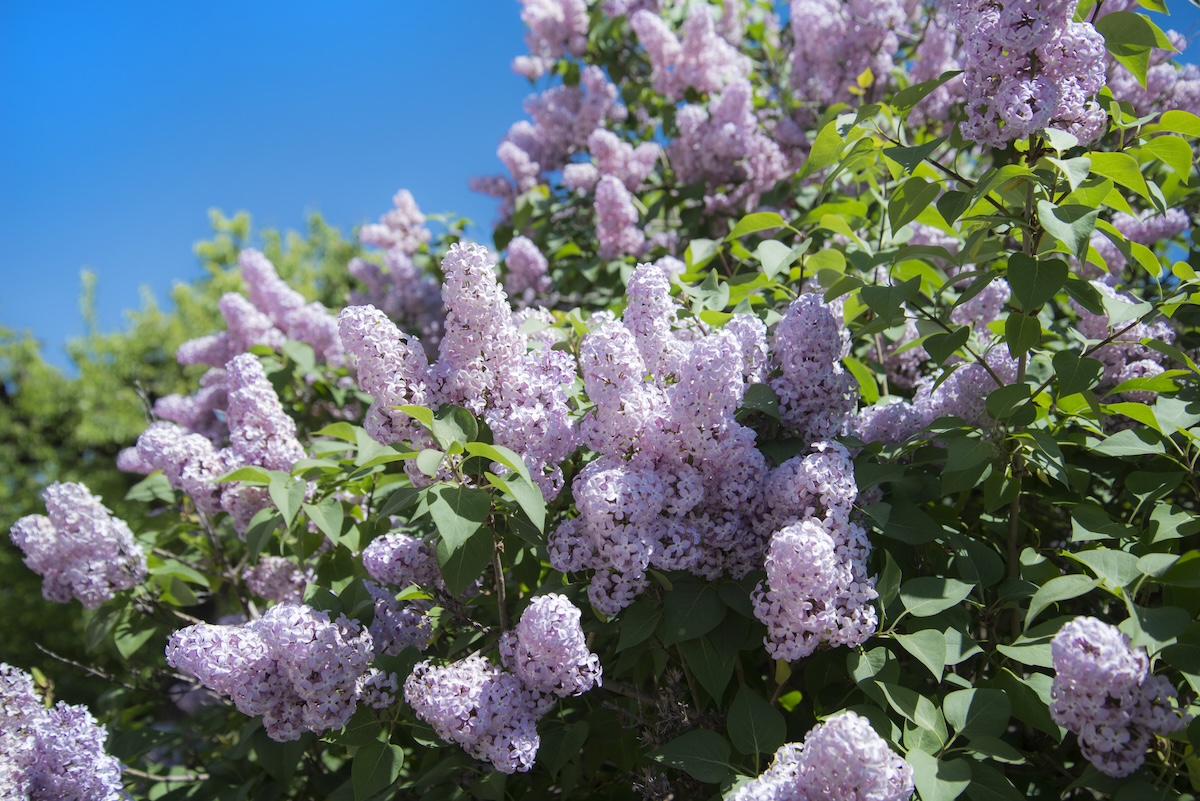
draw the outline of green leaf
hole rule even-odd
[[[971,781],[966,790],[967,796],[973,801],[1023,801],[1027,797],[1017,790],[1010,780],[1002,773],[982,762],[975,760],[970,760]]]
[[[1097,385],[1103,374],[1103,365],[1099,360],[1088,357],[1082,357],[1073,351],[1061,351],[1053,356],[1053,365],[1056,376],[1056,387],[1059,398],[1086,391]]]
[[[1009,313],[1005,319],[1004,334],[1010,355],[1015,359],[1040,344],[1042,332],[1040,322],[1036,316],[1028,315],[1014,311]],[[1028,395],[1028,387],[1024,390]]]
[[[765,240],[758,245],[754,254],[762,266],[763,272],[767,277],[773,280],[782,275],[786,275],[792,265],[809,247],[811,240],[806,240],[800,245],[794,248],[774,240]]]
[[[1190,175],[1193,164],[1193,152],[1186,140],[1180,137],[1167,135],[1154,137],[1141,146],[1141,150],[1152,155],[1170,167],[1181,179],[1185,179]]]
[[[1054,165],[1067,180],[1072,191],[1076,190],[1087,178],[1090,174],[1091,160],[1086,157],[1078,157],[1064,160],[1048,157],[1047,160]]]
[[[733,674],[737,653],[735,648],[721,645],[708,635],[678,643],[678,647],[692,673],[700,684],[719,704],[724,692]]]
[[[769,211],[752,213],[745,216],[738,222],[726,237],[726,241],[731,241],[750,234],[765,230],[787,227],[787,223],[779,213]]]
[[[1200,138],[1200,117],[1190,112],[1176,109],[1164,111],[1158,123],[1158,127],[1162,130],[1182,134],[1187,137]]]
[[[708,264],[721,250],[721,243],[710,239],[697,238],[692,239],[685,252],[685,262],[690,272],[698,271]]]
[[[579,759],[583,753],[583,748],[590,732],[589,724],[585,721],[579,721],[547,732],[544,731],[537,757],[538,763],[548,768],[552,777],[556,777],[565,765],[574,758]]]
[[[403,763],[403,748],[380,740],[376,740],[367,745],[360,747],[354,754],[351,770],[351,777],[355,801],[364,801],[390,786],[398,779]]]
[[[971,769],[969,763],[962,759],[940,760],[920,750],[910,750],[906,757],[913,770],[913,780],[922,801],[954,801],[967,787],[971,781]]]
[[[881,286],[863,286],[860,292],[863,302],[875,312],[879,317],[890,325],[898,316],[900,309],[903,304],[917,295],[920,287],[920,277],[915,277],[900,284]]]
[[[1134,158],[1126,153],[1112,152],[1090,152],[1089,156],[1092,160],[1092,172],[1111,179],[1117,184],[1133,190],[1147,201],[1151,200],[1150,192],[1140,167]],[[1110,20],[1115,17],[1129,12],[1117,12],[1116,14],[1106,15],[1101,21]]]
[[[903,167],[907,173],[911,175],[919,164],[926,159],[945,141],[945,137],[941,137],[919,145],[906,147],[894,147],[883,149],[883,154]]]
[[[666,594],[664,605],[664,622],[665,626],[664,645],[670,645],[702,636],[718,626],[725,617],[727,608],[716,590],[707,585],[683,583],[676,585],[673,590]]]
[[[492,560],[494,546],[492,532],[485,528],[480,528],[470,535],[454,551],[450,551],[444,539],[439,539],[436,548],[436,554],[442,576],[450,592],[455,595],[460,595],[476,581]]]
[[[952,223],[959,219],[971,205],[972,199],[968,193],[952,190],[944,193],[938,200],[936,204],[939,212],[946,221]]]
[[[156,634],[157,630],[155,625],[142,616],[136,616],[121,620],[114,630],[115,644],[123,659],[127,660],[132,656]]]
[[[275,532],[283,523],[281,515],[275,510],[270,508],[264,508],[255,513],[248,526],[245,537],[248,555],[252,560],[260,554]]]
[[[304,504],[303,508],[311,521],[316,524],[319,530],[326,535],[331,542],[336,544],[340,540],[344,514],[341,503],[336,497],[329,497],[316,504]]]
[[[1097,548],[1092,550],[1073,552],[1067,551],[1065,555],[1085,566],[1114,589],[1126,587],[1141,576],[1137,566],[1137,557],[1131,553],[1104,548]]]
[[[1051,735],[1056,741],[1061,740],[1061,731],[1051,718],[1049,711],[1049,703],[1051,678],[1043,674],[1034,674],[1024,679],[1018,677],[1007,668],[1001,668],[994,681],[995,688],[1005,692],[1011,702],[1014,716],[1020,720]]]
[[[912,176],[905,181],[894,193],[888,204],[888,216],[893,232],[897,232],[906,225],[916,219],[937,197],[941,190],[940,185],[917,176]]]
[[[971,738],[986,736],[998,737],[1006,731],[1011,714],[1011,705],[1007,696],[1001,690],[976,688],[951,692],[945,697],[942,707],[947,721],[958,734]]]
[[[420,422],[427,430],[432,427],[434,416],[434,411],[427,407],[416,405],[400,405],[396,409]]]
[[[428,492],[428,506],[430,515],[440,535],[440,543],[444,543],[448,554],[452,553],[476,533],[488,518],[491,507],[488,491],[446,484],[441,484],[430,488]]]
[[[155,472],[136,484],[128,490],[125,496],[125,500],[134,502],[147,503],[154,500],[158,500],[167,503],[173,503],[175,499],[174,492],[170,485],[169,481],[163,473]]]
[[[988,395],[985,404],[989,416],[998,421],[1012,419],[1013,423],[1018,425],[1027,423],[1034,419],[1030,415],[1034,410],[1030,402],[1031,387],[1027,384],[1011,384],[994,390]],[[1010,318],[1024,316],[1010,313]]]
[[[748,686],[742,686],[738,691],[730,708],[727,719],[727,730],[731,741],[736,749],[743,754],[773,754],[786,740],[786,723],[782,714]]]
[[[1024,626],[1027,630],[1040,613],[1052,604],[1061,601],[1073,599],[1089,592],[1099,584],[1099,580],[1078,574],[1054,577],[1037,589],[1031,601],[1025,620]]]
[[[729,765],[731,749],[728,741],[715,732],[703,729],[693,729],[676,738],[662,747],[652,752],[649,756],[656,761],[669,767],[684,771],[699,781],[712,784],[719,783],[732,776],[733,772]]]
[[[838,134],[836,121],[830,121],[817,134],[807,160],[803,164],[798,178],[804,178],[836,163],[840,157],[846,141]]]
[[[928,617],[955,606],[964,601],[974,589],[974,585],[950,578],[940,577],[920,577],[909,580],[902,585],[900,591],[901,601],[908,613],[916,617]]]
[[[970,327],[962,326],[952,332],[935,334],[924,340],[923,346],[934,362],[938,365],[942,365],[961,348],[966,344],[970,334]]]
[[[1062,243],[1072,255],[1082,258],[1086,256],[1090,236],[1095,227],[1100,210],[1080,205],[1071,205],[1057,206],[1046,200],[1039,200],[1037,204],[1038,220],[1047,233]],[[1063,278],[1064,283],[1066,276],[1064,271]]]
[[[1156,432],[1145,429],[1131,429],[1115,433],[1090,449],[1103,455],[1118,457],[1159,454],[1165,452],[1162,437]]]
[[[906,113],[918,104],[926,97],[946,82],[961,74],[961,71],[947,71],[937,78],[912,85],[896,93],[891,100],[893,107],[898,111]]]
[[[430,431],[442,450],[448,450],[454,442],[464,446],[468,443],[474,441],[478,434],[478,424],[473,413],[460,406],[447,404],[440,407],[437,411],[430,426]]]
[[[487,476],[488,482],[505,492],[514,499],[540,533],[545,533],[546,516],[545,501],[538,486],[527,481],[519,475],[510,474],[502,478],[488,472]]]
[[[416,458],[416,465],[422,474],[431,478],[436,477],[446,455],[440,450],[432,448],[425,448],[420,451]]]
[[[532,478],[521,456],[507,447],[479,442],[470,442],[465,445],[466,452],[472,455],[489,459],[508,468],[519,475],[528,482],[532,482]]]
[[[307,484],[286,474],[277,473],[271,477],[268,489],[270,497],[283,516],[285,526],[290,526],[302,506],[307,489]]]
[[[944,719],[941,713],[930,699],[906,687],[885,682],[877,682],[890,706],[907,719],[919,726],[934,733],[941,743],[945,744],[948,736]]]
[[[616,651],[619,652],[639,644],[649,638],[653,633],[662,617],[661,613],[650,599],[643,596],[621,613],[618,624],[619,628],[619,637]]]
[[[1157,48],[1174,52],[1174,47],[1162,31],[1145,16],[1128,11],[1118,11],[1102,17],[1094,22],[1095,29],[1104,36],[1107,49],[1115,59],[1129,70],[1142,86],[1146,86],[1147,72],[1152,52]]]
[[[349,443],[355,443],[357,439],[354,426],[347,422],[342,421],[327,425],[311,434],[314,436],[321,436],[330,437],[342,440]]]
[[[1009,257],[1007,276],[1013,294],[1025,312],[1035,312],[1062,290],[1067,280],[1069,268],[1066,263],[1058,259],[1036,260],[1019,253]]]
[[[929,669],[936,681],[941,681],[946,661],[946,637],[944,632],[932,628],[922,630],[909,634],[896,633],[895,638],[902,647]]]
[[[420,491],[412,487],[404,486],[396,489],[386,496],[376,514],[380,518],[385,519],[403,510],[416,503],[421,495]]]
[[[776,421],[780,421],[779,402],[775,391],[767,384],[756,384],[748,385],[744,395],[741,408],[753,412],[759,412]]]
[[[907,499],[894,497],[891,503],[878,503],[870,505],[865,510],[884,536],[912,545],[924,544],[934,539],[942,533],[942,527],[931,516]]]

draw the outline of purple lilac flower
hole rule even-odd
[[[390,250],[386,257],[386,269],[361,258],[351,259],[347,271],[366,286],[366,292],[351,291],[350,306],[374,306],[405,330],[414,331],[429,356],[435,358],[444,323],[440,283],[432,276],[418,268],[409,256],[398,250]]]
[[[191,497],[197,508],[205,514],[215,514],[221,510],[222,486],[214,483],[215,479],[232,469],[229,450],[218,451],[209,439],[199,434],[191,434],[175,424],[159,422],[150,425],[139,437],[136,444],[136,453],[141,464],[150,466],[152,470],[161,470],[173,488],[182,491]]]
[[[1151,675],[1145,649],[1131,648],[1127,637],[1115,627],[1090,617],[1078,617],[1065,625],[1051,643],[1055,675],[1051,688],[1051,714],[1055,721],[1077,735],[1084,755],[1097,769],[1109,776],[1121,777],[1130,775],[1141,766],[1154,735],[1181,731],[1188,721],[1173,704],[1176,699],[1176,690],[1165,677]]]
[[[637,226],[639,215],[629,192],[618,178],[607,174],[601,177],[596,187],[594,206],[596,217],[596,233],[599,245],[599,254],[602,259],[615,259],[627,255],[639,255],[644,247],[645,235]]]
[[[165,396],[154,402],[153,412],[158,418],[176,423],[190,432],[203,435],[215,444],[224,441],[228,434],[228,429],[224,416],[228,401],[225,370],[221,368],[210,369],[200,378],[200,388],[190,396],[174,394]]]
[[[254,249],[245,249],[239,256],[239,263],[250,299],[254,306],[268,316],[273,324],[291,338],[311,345],[318,357],[333,365],[340,365],[344,358],[338,335],[336,319],[318,303],[307,303],[301,294],[295,291],[279,278],[272,263],[260,252]]]
[[[869,406],[863,407],[859,412],[852,431],[853,435],[865,442],[878,442],[889,445],[899,444],[904,442],[929,423],[920,409],[906,399],[889,397]]]
[[[290,471],[293,464],[304,456],[304,450],[296,438],[295,422],[285,412],[257,357],[250,354],[240,354],[227,364],[228,409],[227,418],[230,431],[230,448],[238,463],[245,465],[257,465],[275,470]]]
[[[242,577],[248,589],[260,597],[279,603],[291,603],[296,604],[302,601],[306,583],[316,579],[311,571],[301,571],[297,565],[283,557],[267,556],[260,558],[257,564],[244,570]]]
[[[596,168],[600,174],[613,176],[619,179],[631,193],[639,190],[656,165],[662,154],[661,146],[653,142],[644,142],[635,147],[631,144],[623,141],[615,133],[599,127],[588,137],[588,148],[596,163]]]
[[[286,603],[272,607],[260,618],[240,626],[199,624],[177,631],[171,636],[166,651],[168,664],[194,678],[213,691],[231,698],[238,710],[250,716],[262,716],[267,735],[279,742],[298,739],[305,730],[319,733],[344,726],[356,710],[360,679],[366,674],[374,653],[370,634],[361,630],[360,624],[343,616],[331,622],[327,613],[303,605]]]
[[[531,55],[516,58],[513,65],[514,71],[533,80],[541,77],[553,64],[556,59],[566,55],[582,56],[586,49],[589,18],[586,0],[521,0],[522,5],[521,18],[529,30],[525,39]]]
[[[753,89],[747,79],[739,79],[732,82],[706,106],[686,105],[679,109],[676,118],[679,134],[668,146],[667,155],[681,182],[688,184],[702,182],[706,187],[705,204],[710,212],[740,211],[757,205],[761,195],[787,174],[793,166],[775,141],[766,133],[754,109]]]
[[[499,646],[502,662],[526,687],[543,695],[561,698],[580,695],[601,683],[602,672],[599,657],[588,650],[580,623],[581,612],[562,594],[549,594],[532,599],[513,630],[502,635]]]
[[[681,38],[676,36],[658,14],[649,10],[639,10],[630,17],[630,24],[648,55],[652,66],[652,84],[655,90],[676,101],[682,98],[688,88],[701,94],[716,93],[737,79],[746,77],[751,69],[751,61],[717,33],[712,15],[706,3],[693,6],[684,24]]]
[[[441,739],[458,744],[471,756],[491,763],[498,770],[508,774],[531,769],[540,741],[536,728],[538,714],[535,693],[523,687],[517,677],[480,656],[476,655],[442,667],[435,666],[427,660],[418,664],[405,682],[404,698],[418,717],[430,725]]]
[[[814,441],[840,435],[847,430],[857,402],[857,385],[853,377],[840,365],[849,348],[848,333],[843,324],[819,295],[806,293],[791,304],[773,332],[771,356],[781,373],[769,382],[779,398],[781,415],[785,427],[808,441]]]
[[[1132,364],[1144,361],[1161,363],[1164,358],[1164,354],[1140,343],[1144,338],[1171,344],[1175,339],[1175,331],[1166,320],[1160,320],[1150,323],[1128,321],[1114,326],[1107,314],[1093,314],[1072,301],[1072,305],[1078,317],[1078,332],[1089,340],[1100,341],[1113,337],[1112,341],[1090,354],[1104,365],[1104,373],[1100,383],[1100,389],[1108,389],[1123,381],[1122,376]],[[1119,292],[1101,281],[1091,281],[1092,285],[1112,303],[1132,303],[1133,299]]]
[[[147,573],[146,557],[125,522],[112,516],[109,510],[83,484],[55,482],[42,493],[48,516],[34,515],[22,517],[13,524],[10,534],[12,541],[24,553],[24,562],[29,568],[43,577],[43,597],[64,604],[76,597],[89,610],[112,598],[116,592],[130,589],[145,580]]]
[[[526,303],[532,302],[534,298],[547,292],[551,287],[551,282],[548,272],[549,266],[546,258],[532,241],[523,236],[516,236],[510,241],[506,258],[507,274],[505,284],[505,289],[509,296],[522,298]]]
[[[400,532],[393,532],[373,540],[362,552],[363,567],[374,581],[403,588],[415,585],[432,590],[444,587],[432,548],[426,541]]]
[[[412,195],[407,189],[400,189],[393,198],[394,208],[383,215],[379,223],[364,225],[359,232],[359,238],[362,243],[376,246],[388,250],[396,250],[410,256],[430,241],[431,233],[425,226],[425,217],[421,212]]]
[[[32,676],[5,663],[0,663],[0,791],[5,799],[33,801],[115,801],[126,797],[121,788],[121,766],[117,759],[104,752],[107,733],[85,707],[58,702],[53,708],[45,708],[35,692]]]
[[[997,148],[1050,127],[1072,133],[1084,144],[1097,140],[1107,127],[1107,115],[1092,98],[1105,84],[1104,39],[1091,24],[1070,21],[1076,0],[952,0],[947,8],[952,21],[963,36],[967,120],[962,129],[966,138]]]
[[[915,790],[911,766],[888,746],[887,742],[876,733],[867,719],[851,711],[844,711],[820,723],[807,734],[802,744],[790,743],[779,747],[770,768],[754,780],[739,787],[728,801],[805,801],[819,799],[830,801],[907,801]]]
[[[414,647],[421,651],[426,649],[434,632],[432,622],[428,614],[431,604],[425,601],[398,601],[394,593],[368,580],[364,585],[373,599],[374,615],[369,629],[376,652],[396,656],[407,647]]]

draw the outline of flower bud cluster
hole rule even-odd
[[[535,598],[513,630],[505,634],[499,646],[506,671],[478,654],[439,668],[428,661],[419,663],[405,683],[405,698],[418,717],[428,723],[443,740],[459,744],[467,753],[508,774],[531,769],[540,741],[536,728],[537,720],[550,709],[555,698],[578,696],[600,683],[601,671],[598,657],[587,650],[579,621],[581,612],[563,596],[553,594]]]
[[[962,129],[967,139],[998,148],[1049,127],[1068,132],[1085,144],[1096,140],[1106,131],[1107,115],[1092,98],[1105,84],[1105,40],[1090,23],[1071,22],[1076,0],[951,0],[948,13],[963,38],[967,120]]]
[[[103,751],[108,734],[85,707],[58,702],[53,708],[46,708],[36,694],[32,678],[28,673],[0,662],[0,798],[29,801],[116,801],[126,797],[122,791],[120,762]]]
[[[905,801],[911,797],[915,788],[911,766],[888,746],[887,742],[874,731],[867,719],[851,711],[845,711],[820,723],[807,734],[803,743],[789,743],[777,749],[771,767],[757,778],[742,785],[729,797],[729,801],[806,801],[820,799],[827,801]]]
[[[288,338],[310,344],[317,356],[332,365],[340,365],[343,359],[334,318],[318,303],[307,303],[303,297],[280,279],[271,262],[259,250],[245,249],[239,256],[239,266],[249,294],[249,300],[233,292],[222,296],[219,306],[228,330],[182,343],[176,355],[180,364],[207,364],[217,368],[224,367],[229,360],[257,344],[279,349]]]
[[[249,716],[262,716],[267,735],[279,742],[298,739],[305,730],[317,733],[344,726],[355,711],[359,697],[359,684],[373,658],[372,639],[357,622],[343,616],[331,622],[328,613],[300,604],[286,603],[272,607],[261,617],[243,625],[196,624],[173,633],[166,648],[167,664],[198,680],[204,686],[231,699],[238,710]]]
[[[342,312],[339,322],[343,343],[356,360],[361,387],[376,397],[364,425],[373,438],[385,444],[406,441],[424,445],[431,441],[397,405],[414,404],[435,408],[444,404],[458,404],[484,417],[497,443],[520,453],[545,495],[554,496],[562,486],[560,464],[577,445],[565,392],[575,378],[571,356],[533,341],[518,328],[488,251],[480,246],[455,244],[443,260],[446,329],[439,346],[439,360],[430,366],[416,340],[399,331],[382,313],[371,307],[350,307]],[[416,481],[428,481],[412,467],[409,474]]]
[[[1174,704],[1176,691],[1167,678],[1149,674],[1149,661],[1143,648],[1130,648],[1129,639],[1115,627],[1091,617],[1078,617],[1065,625],[1050,643],[1055,674],[1051,689],[1051,714],[1055,721],[1077,735],[1084,755],[1097,769],[1109,776],[1121,777],[1130,775],[1142,765],[1147,750],[1155,734],[1167,734],[1185,729],[1187,721]]]
[[[43,493],[47,515],[29,515],[16,520],[10,531],[11,540],[24,553],[24,562],[29,568],[43,577],[43,596],[49,600],[65,604],[75,597],[88,609],[95,608],[114,597],[115,592],[131,589],[147,577],[146,557],[126,523],[114,517],[82,483],[56,483],[47,487]]]

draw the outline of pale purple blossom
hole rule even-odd
[[[629,255],[639,256],[644,247],[645,235],[638,226],[639,213],[633,202],[633,198],[622,182],[614,176],[606,175],[601,177],[596,187],[594,206],[596,217],[596,234],[599,245],[599,254],[602,259],[614,259]]]
[[[16,520],[10,532],[11,541],[23,552],[25,565],[43,577],[43,597],[64,604],[75,597],[89,610],[114,597],[116,592],[130,589],[144,581],[148,572],[145,556],[126,523],[116,517],[83,484],[55,482],[42,493],[48,516],[30,515]]]
[[[364,225],[359,232],[359,238],[362,243],[376,246],[388,250],[396,250],[410,256],[430,241],[431,233],[425,226],[425,217],[421,212],[412,195],[407,189],[400,189],[393,198],[393,208],[381,217],[379,223]]]
[[[302,571],[296,564],[285,558],[276,556],[264,556],[254,565],[245,569],[242,576],[247,588],[256,595],[265,599],[279,603],[298,603],[302,601],[306,583],[315,580],[315,575],[311,571]]]

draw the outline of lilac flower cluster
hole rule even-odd
[[[923,29],[923,35],[913,54],[908,73],[911,81],[915,84],[938,79],[943,73],[962,69],[961,53],[958,34],[947,15],[939,10],[931,16]],[[928,95],[913,108],[909,118],[914,126],[928,125],[936,121],[948,120],[953,106],[965,100],[966,93],[961,74],[944,83]]]
[[[516,197],[536,186],[549,173],[562,168],[573,154],[582,150],[593,132],[605,125],[606,120],[617,122],[624,120],[628,112],[618,101],[618,91],[598,66],[590,65],[582,68],[578,86],[556,86],[526,100],[525,109],[533,120],[514,123],[498,148],[497,155],[508,170],[509,178],[499,176],[472,180],[472,189],[502,199],[501,215],[507,217],[513,210]]]
[[[344,726],[355,711],[359,697],[359,683],[374,656],[371,637],[358,623],[343,616],[331,622],[327,613],[300,604],[286,603],[272,607],[262,617],[240,626],[201,623],[179,630],[171,636],[166,651],[168,664],[199,681],[204,686],[231,699],[238,710],[249,716],[262,716],[267,735],[279,742],[298,739],[305,730],[317,733]]]
[[[266,489],[235,484],[214,484],[216,478],[238,467],[252,465],[288,472],[296,460],[303,457],[304,452],[296,437],[295,423],[285,412],[259,361],[252,354],[241,354],[230,361],[226,366],[227,412],[230,446],[219,450],[206,438],[169,423],[154,423],[139,436],[136,447],[138,466],[162,471],[173,488],[181,490],[191,497],[198,510],[211,516],[223,510],[230,514],[238,531],[244,532],[254,514],[270,504]]]
[[[0,797],[17,801],[116,801],[127,797],[121,789],[121,764],[103,750],[108,735],[85,707],[58,702],[53,708],[46,708],[35,692],[33,680],[29,674],[5,663],[0,663]]]
[[[418,717],[428,723],[443,740],[459,744],[468,754],[492,764],[496,769],[509,774],[530,769],[541,741],[536,730],[537,721],[552,706],[554,698],[578,696],[600,683],[601,673],[598,657],[587,650],[579,623],[580,611],[562,595],[548,595],[533,599],[513,631],[506,633],[499,644],[506,671],[478,654],[439,668],[428,661],[419,663],[405,683],[405,698]]]
[[[655,12],[643,9],[632,14],[629,21],[652,64],[651,82],[654,89],[674,101],[680,100],[688,89],[704,94],[719,92],[732,82],[750,75],[751,61],[719,34],[707,2],[693,5],[683,26],[682,37],[677,37],[665,20]]]
[[[1171,344],[1175,339],[1175,331],[1165,319],[1151,323],[1137,322],[1112,323],[1108,315],[1092,313],[1072,301],[1072,305],[1078,317],[1078,332],[1089,340],[1097,342],[1113,337],[1112,341],[1090,354],[1103,364],[1104,370],[1099,389],[1106,390],[1133,378],[1152,376],[1163,372],[1162,362],[1165,357],[1162,353],[1140,343],[1144,338]],[[1112,303],[1132,303],[1133,299],[1123,295],[1102,281],[1091,281],[1092,285]],[[1128,393],[1131,400],[1145,402],[1152,400],[1153,395]]]
[[[446,590],[431,547],[427,542],[400,532],[392,532],[371,542],[362,554],[363,567],[375,582],[367,582],[367,587],[374,600],[374,616],[370,629],[377,651],[391,655],[399,654],[404,648],[415,647],[422,651],[426,649],[433,631],[428,613],[433,604],[424,600],[397,601],[395,594],[378,585],[385,584],[405,588],[415,585],[433,592]]]
[[[810,655],[821,645],[860,645],[877,629],[877,615],[872,602],[878,595],[867,562],[871,550],[865,530],[850,518],[858,491],[849,450],[834,441],[815,442],[811,453],[787,460],[769,474],[763,492],[764,523],[772,532],[765,559],[767,582],[756,587],[752,595],[755,614],[767,627],[766,649],[773,658],[795,661]]]
[[[964,136],[981,144],[1000,147],[1049,127],[1069,132],[1085,144],[1096,140],[1106,131],[1107,115],[1092,98],[1105,84],[1105,48],[1103,38],[1090,23],[1071,22],[1076,0],[951,0],[947,12],[963,37],[965,70],[962,77],[967,94]]]
[[[841,366],[841,360],[849,351],[849,335],[838,314],[815,293],[805,293],[792,303],[776,326],[773,334],[771,352],[772,364],[780,373],[769,382],[778,397],[780,413],[785,427],[810,443],[846,433],[857,403],[857,385],[853,377]]]
[[[987,367],[977,362],[966,363],[958,367],[938,385],[936,376],[931,375],[923,377],[919,382],[913,404],[928,422],[940,417],[953,416],[964,420],[973,425],[979,425],[988,419],[986,411],[986,398],[994,389],[1016,382],[1017,366],[1006,348],[998,347],[990,350],[984,356]]]
[[[239,256],[239,266],[249,294],[249,302],[240,295],[229,293],[222,297],[219,307],[226,320],[227,330],[182,343],[177,353],[177,360],[182,364],[205,364],[223,368],[229,360],[258,344],[278,349],[287,337],[312,345],[318,357],[333,365],[341,364],[343,359],[334,318],[318,303],[307,303],[302,296],[281,280],[270,261],[259,251],[247,248]]]
[[[549,265],[546,258],[532,241],[523,236],[516,236],[510,241],[505,260],[507,271],[504,287],[510,298],[519,298],[528,305],[538,296],[547,292],[551,287],[551,280],[548,273]]]
[[[29,515],[16,520],[10,531],[11,540],[24,553],[24,562],[29,568],[43,577],[43,594],[46,599],[62,603],[76,597],[87,609],[95,608],[114,597],[115,592],[131,589],[147,577],[146,557],[125,522],[113,516],[83,484],[55,482],[42,493],[48,515]]]
[[[754,94],[749,80],[741,78],[733,81],[709,102],[708,107],[693,104],[683,105],[675,116],[680,135],[667,146],[668,157],[682,183],[703,182],[707,188],[705,203],[709,211],[737,211],[756,206],[761,195],[789,173],[794,167],[774,140],[765,132],[754,109]]]
[[[790,0],[791,27],[794,41],[790,80],[802,104],[825,106],[838,102],[854,101],[849,89],[857,86],[857,78],[869,68],[874,77],[875,94],[886,84],[895,64],[895,56],[899,46],[897,30],[907,26],[908,14],[904,0]],[[805,123],[815,122],[817,115],[809,111],[801,117]]]
[[[1115,627],[1090,617],[1078,617],[1065,625],[1050,644],[1055,673],[1051,689],[1051,714],[1055,721],[1077,735],[1084,755],[1098,770],[1112,777],[1129,776],[1141,766],[1154,735],[1181,731],[1188,722],[1175,705],[1176,691],[1167,678],[1149,674],[1149,661],[1143,648],[1130,648],[1129,639]]]
[[[425,445],[429,437],[395,406],[410,404],[434,407],[449,403],[461,405],[484,417],[497,443],[520,453],[547,497],[557,494],[562,484],[560,464],[577,445],[564,389],[574,381],[574,365],[569,355],[533,341],[519,329],[496,275],[494,262],[487,250],[479,246],[455,244],[443,261],[446,326],[437,362],[430,366],[416,340],[400,332],[384,315],[371,307],[350,307],[342,312],[339,323],[343,342],[358,364],[360,387],[376,397],[364,424],[373,438],[385,444],[407,440]],[[416,481],[427,481],[409,464],[409,475]]]
[[[686,570],[709,580],[725,573],[738,577],[762,565],[770,532],[809,514],[803,509],[794,509],[774,527],[762,524],[769,467],[755,445],[755,433],[734,419],[748,383],[764,381],[773,362],[768,357],[766,328],[756,317],[737,316],[722,330],[703,332],[691,322],[678,320],[667,274],[655,265],[641,264],[629,280],[624,321],[603,318],[581,343],[580,364],[586,390],[595,407],[580,423],[581,439],[601,456],[580,471],[571,487],[579,517],[565,521],[549,535],[550,564],[562,572],[593,571],[588,596],[599,613],[615,616],[647,586],[647,569]],[[780,349],[804,350],[804,342],[785,342],[789,329],[781,323],[774,337]],[[840,358],[841,331],[829,315],[836,352],[827,361]],[[821,331],[812,336],[812,349],[829,348]]]
[[[867,719],[850,710],[825,720],[810,730],[802,744],[790,743],[778,748],[771,767],[757,778],[742,785],[729,797],[729,801],[858,801],[868,799],[872,801],[907,801],[915,790],[911,766],[888,746],[887,742],[874,731]]]
[[[548,594],[533,599],[522,615],[516,627],[502,636],[499,647],[502,663],[529,689],[543,696],[563,698],[582,694],[601,682],[602,671],[598,656],[588,650],[580,623],[581,611],[561,594]]]
[[[260,559],[257,564],[244,570],[242,577],[248,589],[257,596],[279,603],[299,604],[302,600],[306,584],[316,578],[311,571],[301,571],[298,566],[283,557],[265,556]]]
[[[628,255],[639,255],[644,248],[645,235],[637,225],[639,216],[631,195],[620,180],[610,174],[599,178],[595,193],[594,208],[596,216],[596,234],[599,246],[598,252],[601,259],[613,259]]]
[[[543,76],[553,65],[555,60],[566,55],[581,56],[586,49],[589,18],[586,0],[521,0],[522,5],[521,18],[529,30],[525,38],[531,55],[515,58],[513,68],[516,73],[534,80]]]
[[[171,394],[158,399],[153,406],[154,414],[157,418],[178,424],[189,432],[203,435],[215,444],[225,441],[228,435],[228,428],[224,415],[228,402],[227,376],[223,367],[208,370],[200,379],[200,388],[190,396]]]
[[[364,226],[359,233],[360,241],[386,249],[386,268],[361,258],[352,259],[347,271],[365,286],[366,292],[351,291],[350,305],[374,305],[407,330],[416,331],[430,354],[434,356],[443,326],[443,315],[440,286],[437,280],[414,264],[412,256],[431,239],[430,231],[424,226],[425,219],[408,190],[400,190],[393,199],[395,208],[383,216],[378,224]]]

